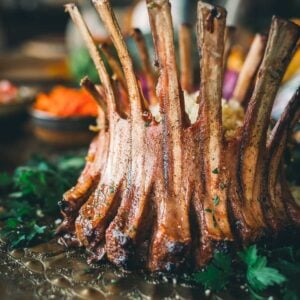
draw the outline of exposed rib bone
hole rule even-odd
[[[100,106],[106,116],[107,114],[107,104],[104,100],[103,95],[101,95],[95,86],[87,76],[81,80],[80,85],[83,87],[90,93]]]
[[[193,90],[193,86],[194,76],[193,71],[194,69],[192,61],[193,61],[192,44],[192,29],[189,25],[185,24],[184,24],[180,26],[179,31],[179,50],[180,58],[181,80],[181,85],[183,90],[188,92],[190,94]]]
[[[140,58],[141,59],[143,76],[146,78],[148,90],[149,90],[150,102],[151,105],[156,105],[158,100],[157,101],[156,91],[155,93],[156,80],[151,64],[147,47],[145,39],[142,33],[139,29],[135,28],[132,33],[132,36],[134,39],[138,49]]]
[[[179,84],[175,55],[173,27],[169,1],[161,0],[149,1],[148,2],[148,9],[155,47],[156,53],[159,63],[160,72],[157,90],[162,116],[162,132],[163,161],[160,161],[163,167],[163,182],[159,182],[156,186],[160,199],[156,199],[157,213],[157,221],[151,247],[150,268],[153,270],[164,268],[171,268],[177,265],[176,257],[180,252],[183,256],[191,239],[188,224],[188,213],[181,187],[181,183],[183,178],[183,144],[182,135],[185,124],[185,120],[184,105]],[[171,220],[177,220],[173,228],[168,225]],[[178,251],[177,255],[173,253]]]
[[[262,182],[263,170],[262,165],[265,151],[266,137],[271,111],[276,92],[295,46],[298,39],[298,28],[295,24],[274,17],[272,22],[265,54],[264,58],[259,70],[256,83],[252,97],[247,110],[243,128],[243,135],[241,141],[240,160],[239,164],[240,180],[240,188],[242,192],[243,202],[243,213],[247,223],[252,229],[251,238],[255,238],[256,235],[261,234],[261,230],[266,227],[261,209],[260,200],[260,195],[262,191]]]
[[[103,112],[103,115],[100,111],[99,120],[104,122],[104,128],[91,145],[88,153],[86,166],[81,174],[75,187],[65,193],[60,204],[62,212],[65,217],[65,220],[58,230],[58,232],[64,232],[67,228],[70,232],[74,230],[74,221],[77,216],[79,208],[83,205],[94,190],[101,175],[101,173],[106,157],[108,144],[108,137],[105,131],[105,116],[107,108],[107,105],[94,89],[92,95],[99,104]],[[109,104],[110,110],[115,111],[115,106],[114,95],[109,78],[103,63],[95,45],[88,29],[77,8],[74,4],[69,4],[64,7],[70,14],[74,22],[80,30],[95,64],[97,68],[99,75],[106,87],[106,98]],[[92,86],[90,83],[89,85],[90,89]]]
[[[271,221],[274,228],[278,230],[278,226],[286,226],[290,221],[287,215],[292,208],[294,212],[298,210],[298,216],[300,216],[300,206],[297,210],[297,205],[293,198],[291,203],[286,210],[286,203],[290,200],[282,198],[282,191],[278,191],[278,187],[282,186],[278,182],[281,178],[280,168],[282,167],[282,162],[284,150],[286,146],[289,131],[291,130],[296,121],[300,120],[300,86],[295,94],[288,104],[285,110],[273,129],[267,146],[268,155],[269,159],[267,165],[268,174],[266,174],[268,191],[269,193],[269,199],[272,209],[272,216]],[[295,223],[299,225],[300,223],[300,218]],[[292,221],[294,221],[293,214],[292,212]],[[294,207],[289,209],[290,205]]]
[[[107,105],[105,101],[104,102],[105,95],[103,90],[102,92],[102,96],[99,91],[94,84],[90,81],[88,77],[86,76],[81,80],[80,85],[87,91],[92,95],[95,100],[99,105],[98,112],[98,117],[97,121],[99,129],[104,130],[106,129],[108,124],[108,120],[106,119],[107,113]],[[102,88],[101,90],[104,88],[100,87]]]
[[[284,137],[285,133],[286,132],[292,128],[299,119],[300,101],[300,87],[299,87],[294,95],[287,105],[279,120],[277,122],[275,126],[271,132],[268,142],[267,148],[272,152],[270,152],[270,156],[272,156],[272,153],[282,146],[282,143],[278,142]],[[276,160],[278,159],[274,158],[272,159]]]
[[[253,86],[255,77],[257,73],[259,67],[263,58],[264,53],[267,39],[264,35],[256,34],[241,71],[238,78],[233,94],[233,98],[241,103],[244,103],[250,95],[251,90]]]
[[[149,9],[149,13],[156,50],[156,54],[159,60],[160,69],[160,73],[157,91],[160,102],[160,105],[163,117],[163,130],[170,135],[167,141],[163,141],[165,149],[171,161],[174,160],[173,170],[170,169],[166,170],[164,174],[167,185],[174,185],[174,193],[179,188],[178,184],[181,178],[181,147],[182,141],[181,139],[183,119],[183,111],[180,102],[180,97],[179,82],[176,67],[176,63],[174,46],[172,22],[170,12],[170,5],[168,1],[162,0],[155,1],[148,1],[148,3],[153,3],[158,6]],[[168,162],[165,162],[167,167]]]
[[[201,119],[203,128],[201,132],[202,152],[204,162],[205,186],[207,195],[204,199],[204,208],[214,211],[214,215],[205,214],[208,233],[211,237],[218,240],[224,238],[231,239],[232,237],[227,211],[227,189],[220,189],[220,184],[225,181],[227,171],[222,167],[223,157],[223,143],[222,130],[221,105],[223,74],[224,31],[225,30],[226,12],[223,8],[217,7],[201,2],[198,2],[198,47],[200,51],[201,79],[200,90],[201,108],[199,112],[199,118]],[[217,199],[218,205],[214,205],[214,199]]]
[[[109,109],[110,114],[116,111],[116,108],[114,92],[110,79],[100,55],[89,30],[78,9],[75,4],[68,4],[64,6],[67,12],[68,11],[73,21],[80,31],[95,65],[104,88],[107,96],[107,101]]]
[[[132,61],[129,55],[127,47],[121,33],[121,31],[114,14],[107,0],[93,0],[93,3],[105,26],[107,30],[110,34],[117,52],[123,69],[127,84],[130,104],[131,106],[131,114],[132,118],[137,119],[141,119],[144,108],[143,107],[143,103],[141,99],[137,80],[134,72],[133,65]]]
[[[112,70],[115,75],[117,80],[121,83],[122,87],[126,90],[127,88],[126,81],[122,70],[119,64],[119,63],[109,49],[108,44],[104,43],[103,42],[100,46],[101,51],[103,52]]]
[[[127,92],[127,87],[125,78],[121,67],[118,61],[117,60],[110,51],[108,45],[104,43],[100,45],[100,50],[107,60],[108,63],[110,68],[113,72],[112,81],[113,79],[113,84],[115,92],[115,98],[119,100],[117,101],[116,102],[117,108],[120,115],[124,118],[128,117],[129,113],[129,104]]]
[[[145,221],[144,217],[147,213],[148,205],[147,201],[152,181],[151,173],[149,172],[154,168],[147,169],[153,164],[147,162],[148,154],[146,135],[146,127],[143,119],[143,115],[145,108],[141,106],[143,103],[139,86],[133,70],[133,65],[114,15],[108,1],[94,1],[95,6],[111,36],[118,53],[124,72],[126,78],[131,109],[130,121],[127,133],[120,137],[120,142],[128,145],[128,149],[123,150],[119,155],[128,159],[128,169],[126,172],[126,187],[118,187],[117,191],[121,192],[121,202],[117,213],[106,232],[106,249],[108,258],[117,265],[128,266],[135,254],[135,247],[131,246],[139,242],[139,236]],[[120,147],[113,140],[113,148],[117,149]],[[101,234],[105,230],[105,226],[100,226]],[[132,230],[136,223],[138,225],[137,230]],[[129,138],[124,141],[125,136]],[[112,165],[117,164],[112,161]]]

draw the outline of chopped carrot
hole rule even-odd
[[[83,89],[79,90],[64,87],[60,86],[56,86],[49,94],[41,93],[39,94],[33,107],[38,110],[43,111],[55,116],[65,117],[80,116],[97,116],[98,112],[97,104],[91,95]]]

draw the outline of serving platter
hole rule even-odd
[[[161,275],[156,277],[140,272],[128,272],[114,267],[110,264],[90,265],[86,264],[87,253],[75,249],[66,251],[63,246],[56,243],[56,239],[49,242],[30,248],[14,250],[8,253],[4,243],[0,243],[0,287],[1,299],[5,300],[8,299],[217,299],[236,299],[227,292],[215,294],[208,291],[204,291],[201,287],[190,286],[180,282],[173,278]],[[243,297],[244,300],[248,297],[241,289],[237,287],[235,296]]]
[[[90,148],[86,161],[86,166],[74,187],[53,197],[59,204],[64,220],[57,221],[56,235],[60,236],[61,247],[55,240],[30,248],[11,250],[1,243],[3,292],[4,298],[71,299],[236,299],[264,299],[266,295],[298,295],[298,286],[293,286],[295,272],[300,275],[297,260],[300,256],[293,233],[299,229],[300,211],[289,190],[285,176],[284,149],[290,129],[298,116],[300,89],[295,94],[267,139],[270,115],[275,95],[298,39],[299,28],[293,23],[273,17],[267,45],[260,36],[258,40],[265,52],[259,54],[259,62],[251,76],[255,87],[247,87],[252,94],[245,118],[233,136],[225,136],[222,126],[222,84],[227,55],[224,40],[226,29],[226,10],[199,2],[198,9],[198,37],[201,61],[200,99],[200,107],[195,124],[189,123],[180,94],[193,92],[193,74],[183,77],[180,88],[175,55],[171,14],[168,1],[147,1],[160,75],[156,92],[154,87],[153,70],[149,71],[148,87],[152,87],[152,105],[159,104],[162,117],[160,123],[152,116],[143,97],[119,27],[107,0],[94,0],[95,7],[112,37],[123,69],[115,79],[123,83],[122,89],[129,95],[115,99],[118,91],[112,83],[92,37],[78,8],[73,3],[65,6],[82,35],[98,70],[105,91],[106,101],[93,83],[86,84],[87,77],[81,83],[99,102],[102,127]],[[40,226],[40,220],[29,223],[35,231],[23,234],[21,230],[29,220],[7,209],[5,226],[20,236],[10,245],[20,247],[45,231],[46,226]],[[33,112],[32,116],[38,130],[55,130],[59,120]],[[273,246],[289,248],[289,260],[282,260]],[[43,221],[48,221],[47,207],[40,204],[33,217],[47,216]],[[47,193],[41,196],[33,193],[32,201],[25,202],[30,207],[36,198],[46,199]],[[55,174],[62,170],[56,168],[51,169],[45,162],[42,169]],[[65,123],[61,126],[66,132],[77,124]],[[142,43],[141,31],[135,30],[136,41]],[[182,65],[191,70],[191,62],[182,58]],[[191,37],[190,29],[182,27],[185,34]],[[225,293],[215,294],[207,287],[217,291],[222,289]],[[44,176],[37,186],[44,186]],[[12,178],[10,186],[18,186]],[[76,244],[86,248],[71,248]],[[247,75],[242,82],[249,84]],[[18,192],[23,198],[27,192]],[[213,73],[211,64],[217,65]],[[245,101],[245,94],[239,102]]]

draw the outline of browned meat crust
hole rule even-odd
[[[98,69],[102,84],[100,94],[105,96],[105,102],[97,101],[105,113],[106,124],[90,147],[87,164],[75,187],[64,195],[62,210],[65,219],[62,232],[66,231],[82,245],[94,253],[94,259],[100,260],[106,254],[108,259],[115,264],[126,268],[141,265],[153,271],[172,271],[192,263],[199,268],[209,261],[215,249],[227,243],[247,244],[255,241],[268,232],[277,233],[288,226],[299,227],[300,211],[289,191],[285,178],[282,157],[289,131],[299,116],[299,90],[291,101],[267,140],[267,134],[271,110],[276,92],[298,39],[298,27],[294,24],[277,18],[273,18],[265,53],[261,64],[257,61],[258,74],[243,126],[232,140],[225,140],[222,127],[221,104],[224,61],[226,11],[222,8],[199,1],[197,27],[198,45],[200,56],[200,108],[197,122],[191,125],[184,108],[184,98],[177,69],[170,4],[167,0],[147,0],[159,72],[158,78],[154,78],[142,34],[136,30],[133,35],[140,50],[143,63],[143,72],[148,73],[148,84],[157,83],[155,96],[149,102],[153,104],[158,101],[162,121],[158,124],[149,111],[134,71],[133,65],[119,27],[108,0],[93,0],[94,5],[111,37],[119,57],[123,73],[113,67],[129,102],[128,107],[118,106],[118,89],[108,76],[89,31],[75,5],[68,5],[67,9],[84,38],[91,55]],[[100,97],[92,83],[84,79],[83,84],[95,98]],[[184,89],[191,90],[191,75],[186,74],[181,77]],[[181,42],[181,51],[187,54],[191,48]],[[185,69],[191,63],[184,57],[181,61]],[[181,39],[190,38],[190,32],[181,32]],[[259,40],[260,52],[263,47]],[[249,77],[255,78],[254,71]]]

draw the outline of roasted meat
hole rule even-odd
[[[171,271],[190,265],[201,267],[209,261],[215,249],[229,245],[240,247],[256,241],[267,235],[275,235],[290,227],[299,231],[300,221],[300,210],[290,192],[285,178],[283,155],[290,130],[300,117],[300,89],[295,95],[274,128],[270,131],[270,115],[275,95],[299,37],[299,27],[290,22],[274,16],[268,38],[257,36],[253,43],[234,94],[236,98],[247,106],[243,125],[229,138],[225,137],[222,122],[222,87],[225,62],[233,30],[226,27],[226,11],[222,8],[199,1],[198,6],[197,36],[201,70],[198,98],[199,108],[197,120],[192,123],[185,109],[185,96],[194,92],[194,83],[191,58],[192,36],[191,28],[185,25],[180,29],[180,49],[181,75],[178,74],[170,5],[167,0],[147,0],[155,50],[157,70],[153,70],[142,33],[136,29],[132,33],[142,60],[142,72],[146,82],[148,92],[144,94],[119,27],[108,0],[93,0],[94,5],[106,28],[116,49],[120,63],[112,57],[104,46],[98,49],[80,13],[74,4],[68,4],[66,8],[82,35],[101,78],[101,87],[96,87],[86,77],[81,84],[95,97],[99,104],[101,124],[98,136],[91,144],[86,166],[75,187],[65,193],[61,206],[64,221],[58,232],[66,243],[74,240],[94,253],[92,259],[100,260],[105,256],[116,265],[127,268],[141,266],[153,271]],[[98,52],[102,50],[103,55],[107,57],[115,74],[111,79]],[[159,106],[159,117],[152,115],[153,106]]]

